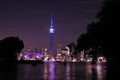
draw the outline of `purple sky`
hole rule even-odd
[[[53,14],[54,26],[55,30],[54,39],[54,47],[56,48],[58,44],[62,44],[63,47],[68,44],[72,42],[72,41],[76,42],[77,38],[83,33],[86,32],[86,28],[87,24],[88,24],[95,20],[96,16],[96,13],[100,10],[101,2],[103,0],[1,0],[0,3],[0,39],[11,36],[18,36],[24,41],[25,47],[26,48],[31,48],[31,49],[35,48],[39,49],[44,48],[49,48],[49,34],[50,16],[52,12]]]

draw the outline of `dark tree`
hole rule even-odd
[[[78,42],[77,47],[79,48],[83,47],[82,48],[90,46],[91,47],[100,46],[103,51],[104,55],[107,57],[108,73],[109,79],[107,80],[114,80],[120,76],[117,75],[118,72],[119,74],[119,68],[120,66],[118,64],[120,63],[119,60],[119,36],[120,28],[119,30],[120,24],[120,0],[104,0],[100,12],[98,12],[96,22],[94,22],[88,25],[87,29],[87,33],[84,35],[80,36],[80,37],[77,42]],[[113,78],[114,76],[114,79]]]
[[[99,12],[97,17],[99,21],[98,22],[97,24],[100,29],[95,32],[99,31],[98,32],[96,35],[98,35],[101,37],[97,38],[101,40],[101,45],[106,54],[105,54],[108,60],[108,74],[110,78],[108,79],[110,80],[114,80],[120,77],[118,75],[117,73],[119,73],[119,68],[120,66],[118,64],[120,63],[119,60],[119,42],[120,42],[118,38],[119,38],[119,34],[120,30],[119,32],[120,28],[119,30],[120,24],[120,0],[108,0],[104,1],[104,4],[100,12]]]
[[[19,54],[24,47],[23,41],[21,40],[17,37],[8,37],[0,41],[0,60],[10,60],[8,61],[16,60],[17,56],[16,58],[18,52]]]

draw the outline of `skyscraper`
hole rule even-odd
[[[50,56],[53,57],[53,42],[54,30],[53,20],[53,16],[51,14],[50,21],[50,26],[49,30],[50,38]]]

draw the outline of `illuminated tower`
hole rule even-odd
[[[53,40],[54,30],[53,21],[53,17],[51,15],[50,22],[50,26],[49,30],[50,38],[50,54],[52,58],[53,56]]]

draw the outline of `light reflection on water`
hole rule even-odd
[[[88,63],[86,64],[87,63],[82,63],[78,62],[74,63],[70,62],[72,63],[56,62],[46,62],[42,64],[38,64],[34,66],[35,65],[29,64],[19,64],[15,67],[17,68],[14,68],[10,69],[12,68],[7,69],[7,70],[6,72],[6,68],[9,68],[7,67],[0,67],[0,80],[12,80],[14,76],[14,80],[106,80],[106,65],[102,63],[103,64],[97,63],[99,64],[92,65]],[[5,77],[5,76],[9,76],[9,79]],[[7,72],[7,71],[10,71],[9,75]],[[14,75],[11,75],[12,74]]]
[[[87,79],[85,80],[106,80],[106,76],[107,74],[106,73],[107,69],[106,71],[106,66],[102,64],[98,63],[100,64],[93,65],[89,64],[86,65],[86,77]]]

